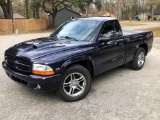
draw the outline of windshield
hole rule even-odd
[[[94,21],[78,20],[74,20],[66,22],[57,29],[52,35],[53,35],[59,38],[63,38],[70,39],[68,38],[72,39],[70,38],[77,40],[86,41],[90,41],[93,36],[96,29],[99,24],[99,22],[98,21]]]

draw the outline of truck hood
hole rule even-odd
[[[39,58],[46,58],[46,56],[54,55],[55,56],[60,55],[62,53],[70,52],[70,53],[74,51],[75,52],[77,51],[73,49],[77,49],[77,47],[86,47],[84,46],[92,43],[88,42],[76,41],[72,40],[62,39],[57,40],[56,38],[50,37],[45,37],[43,38],[34,39],[32,40],[23,42],[16,45],[12,47],[7,50],[6,49],[6,53],[10,54],[14,56],[19,56],[26,57],[32,60]],[[80,50],[79,48],[78,52]]]

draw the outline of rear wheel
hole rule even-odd
[[[60,87],[57,92],[59,97],[63,99],[65,101],[72,102],[77,101],[82,99],[87,95],[90,90],[91,86],[91,76],[88,70],[82,66],[78,65],[75,65],[66,70],[63,76],[63,79],[62,79]]]
[[[144,48],[139,48],[136,53],[132,61],[129,63],[129,67],[134,70],[138,70],[142,69],[145,63],[146,56],[146,52],[145,52]]]

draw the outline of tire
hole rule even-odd
[[[67,102],[74,102],[82,99],[89,93],[91,86],[91,80],[92,82],[91,76],[88,70],[84,67],[80,65],[76,65],[72,66],[65,71],[63,76],[62,79],[59,89],[57,91],[57,95],[62,99]]]
[[[134,70],[141,70],[143,67],[145,63],[146,56],[146,52],[145,49],[140,47],[136,52],[136,53],[133,59],[129,64],[129,67]]]

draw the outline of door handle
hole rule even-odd
[[[114,41],[111,41],[106,44],[112,45],[116,45],[118,43]]]
[[[102,45],[101,46],[105,45],[105,42],[102,42],[98,44]]]

